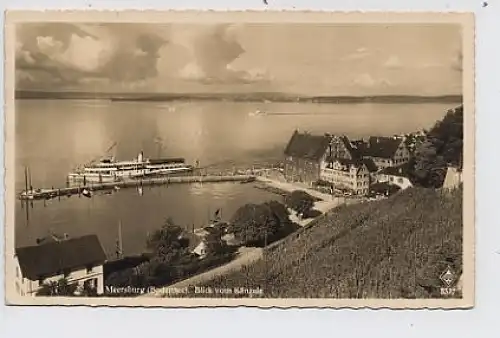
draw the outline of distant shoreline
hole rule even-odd
[[[175,93],[161,94],[115,93],[60,92],[23,91],[16,91],[15,96],[16,99],[68,99],[91,100],[127,101],[138,102],[173,102],[177,101],[190,102],[197,102],[201,101],[210,102],[248,102],[271,103],[328,103],[332,104],[347,103],[393,103],[397,104],[402,103],[461,103],[464,98],[460,95],[424,96],[398,95],[358,96],[302,96],[278,93],[201,93],[191,93],[179,94]]]

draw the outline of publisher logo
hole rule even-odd
[[[456,280],[456,275],[454,271],[448,266],[441,274],[440,276],[440,280],[444,283],[445,287],[441,288],[440,292],[442,296],[452,296],[456,293],[456,288],[452,286]]]
[[[449,287],[455,282],[456,278],[456,276],[453,270],[448,266],[445,270],[440,276],[441,281],[448,287]]]

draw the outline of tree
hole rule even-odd
[[[46,283],[37,291],[36,296],[74,296],[78,286],[76,283],[69,283],[66,278],[62,278],[57,281],[51,281]]]
[[[183,235],[184,229],[174,223],[173,219],[168,218],[163,226],[148,236],[147,243],[147,248],[152,251],[155,257],[168,262],[176,259],[183,255],[186,252],[189,242]]]
[[[452,110],[448,111],[443,120],[437,122],[427,134],[425,141],[416,149],[414,158],[410,164],[410,175],[412,180],[419,185],[426,187],[441,187],[444,181],[446,170],[448,166],[454,166],[461,167],[463,155],[463,105]]]
[[[207,255],[218,255],[223,254],[229,251],[227,243],[221,239],[224,234],[223,229],[216,226],[210,230],[212,230],[204,239],[206,245],[206,249]]]
[[[244,243],[248,244],[261,246],[270,243],[282,234],[287,232],[291,227],[291,223],[288,217],[288,212],[283,204],[274,201],[261,204],[247,204],[239,208],[233,216],[231,221],[232,227],[235,237]]]

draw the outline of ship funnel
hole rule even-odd
[[[138,156],[138,162],[143,162],[143,151],[141,151]]]

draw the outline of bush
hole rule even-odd
[[[300,190],[295,190],[287,196],[285,202],[288,207],[300,214],[306,213],[312,209],[316,200],[313,196],[309,195],[307,192]]]
[[[303,213],[302,217],[307,219],[308,218],[315,218],[323,214],[319,211],[315,209],[311,209]]]
[[[283,204],[275,201],[259,204],[247,204],[237,210],[231,221],[231,229],[237,239],[246,245],[263,246],[277,239],[285,233],[289,233],[291,226],[288,212]]]
[[[77,283],[69,283],[67,279],[63,278],[57,281],[52,281],[45,284],[37,291],[36,296],[75,296],[75,293],[78,287]]]

